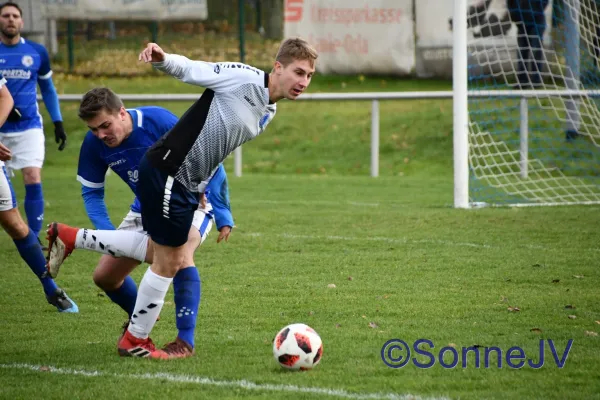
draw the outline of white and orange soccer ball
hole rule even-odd
[[[323,349],[322,340],[315,330],[305,324],[299,323],[295,323],[285,327],[278,332],[273,342],[273,352],[275,360],[284,368],[292,370],[307,370],[311,369],[321,361]]]

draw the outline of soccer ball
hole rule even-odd
[[[319,335],[310,327],[301,323],[297,323],[286,326],[277,333],[273,342],[273,352],[275,360],[284,368],[292,370],[306,370],[311,369],[319,363],[321,359],[323,350],[322,341]]]

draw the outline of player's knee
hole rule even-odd
[[[104,270],[98,267],[93,274],[93,280],[96,285],[102,290],[107,291],[115,290],[119,287],[121,282],[118,282],[117,279],[109,274]]]
[[[23,176],[23,180],[25,184],[31,184],[40,183],[41,181],[41,170],[40,168],[32,167],[26,167],[28,168],[23,168],[22,172]]]
[[[200,233],[197,229],[193,228],[195,229],[191,230],[188,236],[188,240],[186,244],[186,248],[191,250],[192,252],[200,245],[201,241],[201,237]]]
[[[93,280],[96,285],[101,289],[105,291],[110,291],[115,290],[119,288],[123,281],[124,277],[120,274],[115,273],[115,270],[103,256],[93,273]]]
[[[13,240],[17,240],[25,238],[29,233],[29,228],[22,218],[17,208],[12,209],[7,211],[0,212],[0,222],[2,226],[6,232]]]

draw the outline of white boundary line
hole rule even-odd
[[[339,389],[334,389],[278,384],[262,384],[244,380],[217,380],[207,377],[166,373],[122,374],[92,370],[76,369],[37,365],[22,363],[13,363],[9,364],[0,364],[0,369],[27,370],[36,372],[91,377],[124,378],[136,380],[161,380],[176,383],[181,383],[223,387],[234,387],[249,390],[254,390],[276,392],[304,393],[358,400],[382,399],[387,400],[447,400],[447,397],[423,397],[410,394],[380,393],[354,393]]]
[[[464,247],[487,248],[493,248],[489,245],[483,244],[443,241],[439,240],[411,240],[404,238],[372,237],[362,237],[342,236],[328,235],[324,236],[312,235],[303,235],[286,233],[269,235],[257,232],[242,233],[242,234],[253,237],[262,237],[275,236],[288,239],[328,240],[351,241],[372,241],[392,243],[403,244],[439,244]]]
[[[252,237],[265,237],[274,236],[287,239],[329,240],[348,241],[358,241],[383,242],[401,244],[434,244],[458,247],[485,248],[503,248],[507,246],[499,245],[491,245],[483,243],[459,242],[440,240],[417,239],[382,237],[378,236],[368,237],[342,236],[332,235],[326,235],[322,236],[316,235],[304,235],[287,233],[275,234],[266,234],[258,232],[240,232],[240,234]],[[522,244],[515,246],[538,250],[544,250],[548,251],[553,250],[561,251],[565,249],[558,247],[548,247],[539,245],[527,244]],[[600,252],[600,248],[587,248],[583,249],[576,249],[576,251],[589,251]]]

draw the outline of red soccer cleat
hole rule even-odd
[[[190,357],[194,355],[194,349],[187,342],[183,340],[178,337],[174,342],[169,343],[163,347],[163,351],[168,354],[169,358],[183,358]]]
[[[47,265],[47,269],[51,277],[55,279],[58,274],[59,270],[64,261],[72,252],[75,248],[76,239],[79,228],[72,227],[61,223],[53,222],[48,225],[47,234],[47,239],[49,243],[48,248]]]
[[[123,357],[136,357],[156,359],[167,359],[172,358],[163,350],[157,350],[154,344],[150,338],[142,339],[137,338],[131,334],[127,329],[119,341],[118,346],[118,354]]]

